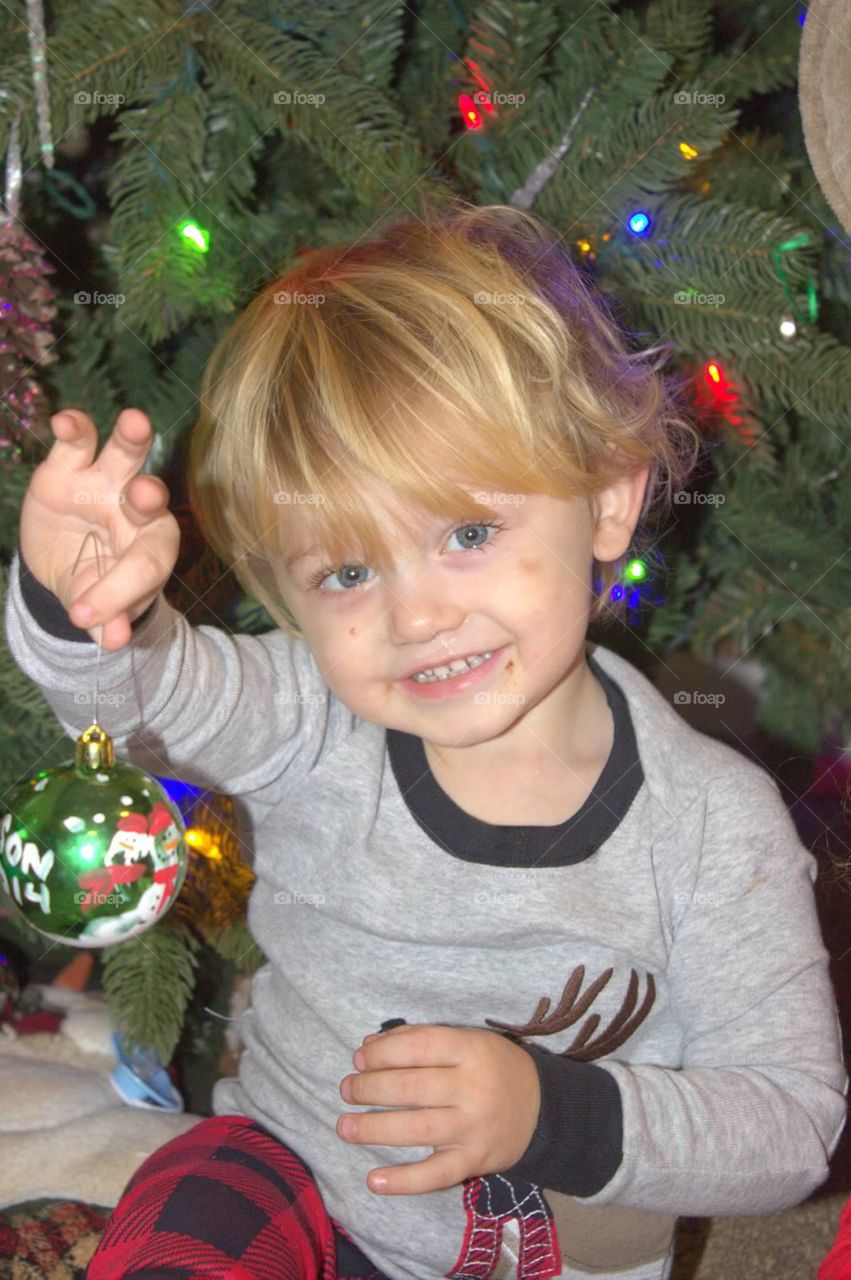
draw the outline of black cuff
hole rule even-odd
[[[623,1159],[623,1113],[620,1089],[614,1077],[600,1066],[563,1057],[535,1044],[517,1043],[531,1055],[538,1069],[541,1092],[541,1103],[537,1126],[526,1152],[510,1169],[500,1171],[504,1177],[514,1176],[534,1184],[573,1196],[585,1197],[597,1194],[611,1179]]]
[[[68,612],[58,597],[37,580],[25,562],[18,542],[19,568],[19,579],[22,595],[28,611],[43,630],[60,639],[90,643],[96,643],[85,628],[79,628],[71,622]],[[149,616],[155,606],[155,600],[131,625],[131,631],[135,631]]]

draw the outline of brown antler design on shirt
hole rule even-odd
[[[625,1042],[648,1015],[655,1000],[656,990],[652,974],[647,974],[647,991],[641,1007],[635,1012],[640,978],[632,968],[628,989],[619,1011],[595,1041],[590,1041],[601,1020],[600,1014],[592,1014],[567,1048],[560,1055],[580,1061],[591,1061],[611,1052]],[[484,1022],[517,1038],[533,1035],[553,1035],[576,1023],[585,1013],[611,978],[614,970],[610,967],[595,980],[581,998],[576,999],[584,981],[585,965],[578,965],[573,971],[566,983],[559,1004],[552,1012],[548,1012],[551,1001],[546,995],[541,998],[530,1021],[521,1025],[513,1025],[487,1017]]]

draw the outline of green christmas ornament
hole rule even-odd
[[[95,720],[76,741],[75,759],[53,769],[44,770],[8,794],[0,827],[0,882],[11,900],[30,925],[50,939],[83,949],[109,946],[141,934],[164,917],[178,896],[189,861],[182,816],[160,783],[140,769],[114,758],[113,740]]]

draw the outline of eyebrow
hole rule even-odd
[[[323,554],[322,548],[315,545],[299,552],[296,552],[285,558],[284,562],[285,566],[288,570],[300,562]],[[440,517],[435,517],[435,521]]]
[[[288,569],[302,560],[307,559],[320,554],[321,548],[314,546],[303,551],[295,553],[285,559],[284,563]]]

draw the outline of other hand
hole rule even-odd
[[[346,1141],[383,1146],[432,1146],[435,1154],[423,1160],[371,1170],[366,1183],[371,1189],[386,1194],[420,1194],[457,1185],[466,1179],[508,1169],[524,1155],[535,1131],[540,1108],[540,1086],[536,1064],[525,1050],[502,1035],[488,1030],[428,1024],[408,1024],[366,1037],[353,1058],[358,1073],[344,1077],[339,1090],[345,1101],[355,1104],[410,1108],[388,1112],[346,1113],[337,1121],[337,1134]]]

